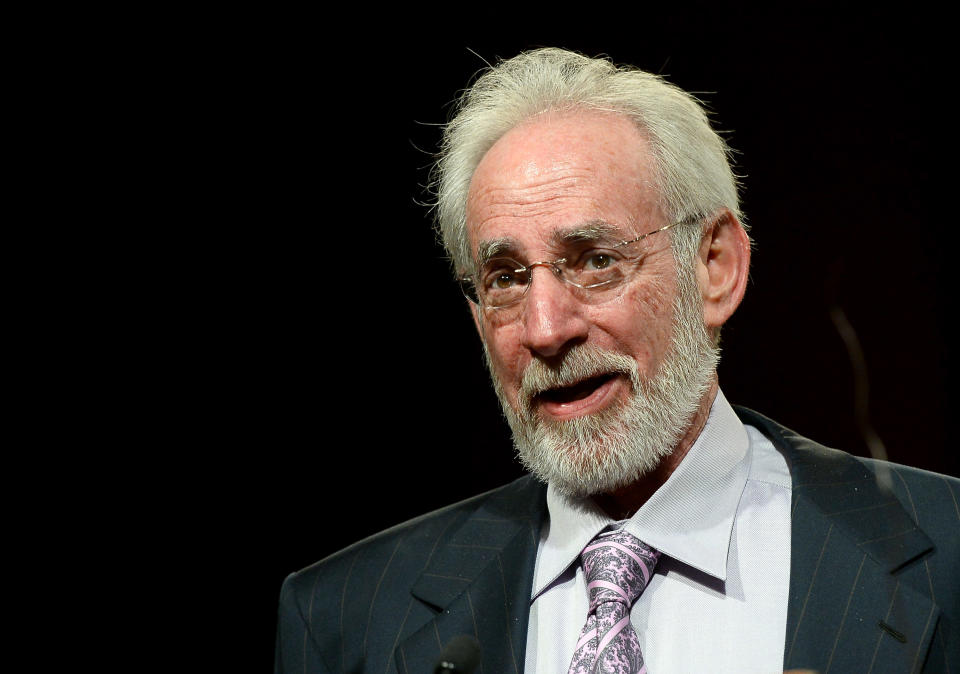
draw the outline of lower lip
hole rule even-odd
[[[606,381],[584,398],[568,402],[557,402],[545,400],[538,400],[539,409],[549,416],[559,420],[573,418],[593,413],[605,407],[615,397],[617,390],[625,384],[623,376],[615,376]]]

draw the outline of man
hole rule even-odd
[[[483,672],[768,672],[800,667],[838,671],[947,671],[960,669],[960,526],[960,484],[952,478],[860,459],[818,446],[752,411],[731,408],[719,388],[716,373],[720,329],[743,299],[751,254],[726,149],[691,96],[649,74],[552,48],[520,55],[489,70],[467,93],[446,132],[436,180],[438,225],[470,304],[499,398],[530,477],[383,532],[289,577],[282,590],[276,670],[287,672],[429,672],[461,634],[471,636]]]

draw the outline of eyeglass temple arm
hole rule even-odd
[[[665,231],[682,224],[688,224],[695,221],[698,218],[688,218],[664,226],[660,228],[641,235],[634,239],[617,244],[616,248],[638,242],[652,235]]]

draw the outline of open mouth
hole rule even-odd
[[[562,404],[570,403],[585,399],[606,383],[616,376],[614,373],[607,373],[584,380],[572,385],[568,386],[551,389],[541,392],[537,397],[549,403]]]

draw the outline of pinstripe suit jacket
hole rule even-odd
[[[793,481],[791,570],[784,668],[808,667],[824,672],[959,672],[960,660],[960,480],[914,469],[861,459],[820,446],[755,413],[738,408],[741,420],[760,429],[787,455]],[[527,476],[504,487],[400,525],[358,543],[287,578],[281,593],[276,656],[277,674],[356,672],[430,674],[444,644],[457,634],[475,635],[480,644],[483,673],[522,672],[532,578],[540,528],[546,511],[544,486]]]

